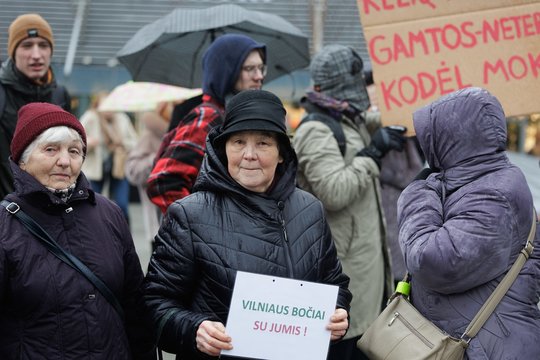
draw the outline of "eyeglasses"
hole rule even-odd
[[[263,64],[259,65],[247,65],[242,67],[242,70],[248,73],[252,76],[255,75],[257,70],[261,72],[262,76],[266,76],[267,72],[267,65]]]

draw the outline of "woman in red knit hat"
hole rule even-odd
[[[20,108],[17,124],[11,146],[11,168],[14,175],[15,190],[5,198],[0,209],[0,359],[65,359],[155,359],[153,340],[141,317],[140,304],[143,274],[126,221],[120,209],[106,198],[92,191],[81,169],[86,153],[86,136],[84,128],[75,117],[58,106],[46,103],[31,103]],[[21,221],[21,213],[28,215],[65,251],[79,259],[105,285],[95,284],[76,269],[75,262],[64,259],[44,245]]]

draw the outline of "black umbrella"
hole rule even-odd
[[[296,27],[277,15],[244,9],[238,5],[228,4],[202,9],[191,9],[179,8],[167,15],[141,28],[124,46],[117,54],[119,61],[127,67],[134,80],[157,82],[191,88],[200,87],[202,82],[202,56],[205,50],[218,36],[229,33],[248,35],[256,41],[266,44],[268,72],[265,80],[269,81],[294,70],[306,68],[309,64],[308,38]]]

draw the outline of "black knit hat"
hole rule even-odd
[[[224,141],[231,134],[236,132],[253,130],[274,132],[278,134],[280,138],[288,138],[286,124],[286,111],[280,99],[272,93],[264,90],[245,90],[234,96],[228,103],[226,108],[225,119],[220,129],[219,134],[214,140],[214,144]]]

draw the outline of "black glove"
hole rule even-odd
[[[364,156],[371,157],[377,164],[380,169],[380,160],[385,156],[388,151],[393,150],[401,151],[403,150],[406,139],[403,134],[408,130],[402,126],[386,126],[388,127],[379,128],[372,137],[371,143],[366,147],[358,152],[356,156]]]

